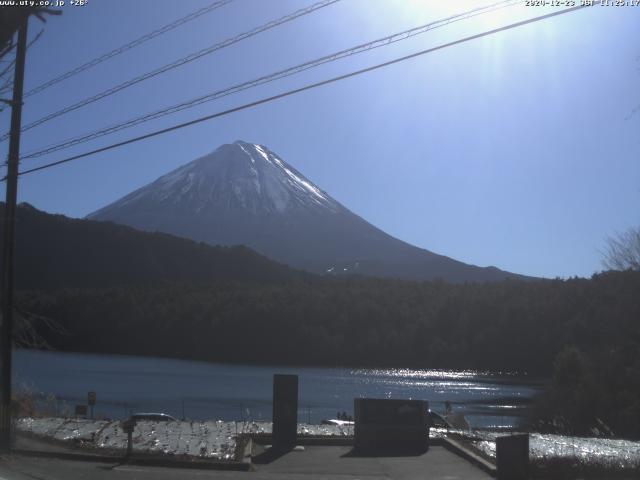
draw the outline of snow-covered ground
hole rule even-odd
[[[133,436],[133,450],[140,452],[158,452],[177,455],[188,455],[221,460],[233,460],[238,433],[271,433],[271,422],[182,421],[170,422],[157,422],[141,421],[136,424]],[[601,438],[586,438],[532,433],[530,437],[530,456],[533,461],[543,463],[548,460],[570,460],[577,464],[632,470],[640,468],[640,442]],[[17,420],[17,430],[53,439],[105,449],[125,449],[127,438],[118,421],[53,418],[26,418]],[[353,434],[353,427],[343,426],[298,424],[298,435],[329,436],[347,436]],[[465,436],[474,446],[495,459],[495,440],[499,433],[485,431],[457,432],[457,434]],[[432,429],[430,434],[434,437],[445,435],[445,430]]]
[[[542,464],[550,460],[568,460],[573,463],[586,466],[603,467],[633,471],[640,469],[640,442],[617,439],[575,437],[547,434],[531,433],[529,441],[530,460]],[[475,431],[470,434],[474,446],[491,457],[496,458],[496,437],[505,433],[498,434],[494,432]]]
[[[233,460],[237,435],[243,433],[271,433],[271,422],[265,422],[182,421],[165,422],[138,421],[132,437],[134,451],[143,452],[161,452],[167,454],[196,456],[221,460]],[[97,448],[114,449],[125,449],[127,442],[127,435],[122,430],[120,421],[54,418],[36,418],[27,417],[18,419],[17,424],[18,431],[30,433],[43,437]],[[353,434],[352,427],[298,424],[298,433],[302,435],[346,436]]]

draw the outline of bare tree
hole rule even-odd
[[[632,228],[624,232],[618,233],[606,239],[607,245],[607,249],[603,254],[603,264],[607,269],[616,270],[640,270],[640,227],[636,228]]]

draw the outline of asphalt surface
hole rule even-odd
[[[282,455],[263,456],[255,471],[243,472],[142,466],[121,464],[115,462],[105,463],[18,456],[0,460],[0,480],[82,480],[130,479],[149,480],[179,479],[190,480],[210,478],[223,480],[232,479],[260,480],[265,479],[302,480],[337,479],[349,480],[354,479],[376,480],[381,479],[475,480],[493,478],[480,469],[442,447],[433,447],[426,453],[416,456],[382,457],[365,457],[353,456],[351,446],[307,446],[301,451],[292,451]]]

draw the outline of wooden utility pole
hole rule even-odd
[[[17,198],[17,186],[20,149],[20,140],[23,87],[27,37],[28,15],[18,29],[18,39],[16,47],[16,54],[11,117],[10,139],[7,166],[6,185],[6,200],[3,220],[4,236],[2,262],[2,280],[1,284],[2,304],[2,316],[0,328],[0,387],[1,391],[0,404],[0,452],[9,452],[11,448],[11,408],[12,362],[13,315],[13,264],[15,237],[15,217]]]

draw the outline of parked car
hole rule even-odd
[[[177,421],[177,419],[170,415],[163,413],[133,413],[130,418],[136,421],[151,421],[160,422]]]

